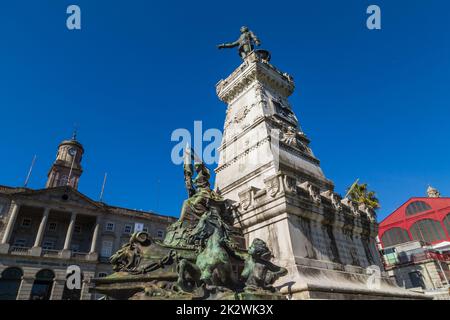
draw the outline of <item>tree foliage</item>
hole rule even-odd
[[[368,185],[365,183],[360,184],[356,183],[353,186],[347,189],[348,195],[349,198],[359,204],[365,204],[369,207],[375,210],[379,208],[380,208],[379,200],[378,199],[374,191],[369,191],[368,189]]]

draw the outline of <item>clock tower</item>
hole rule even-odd
[[[46,188],[52,188],[62,186],[70,186],[77,190],[79,179],[82,173],[81,161],[84,151],[83,147],[76,137],[76,132],[75,132],[70,140],[64,140],[59,144],[56,159],[49,171],[48,175],[48,179],[46,184]]]

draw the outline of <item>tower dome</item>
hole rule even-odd
[[[83,146],[77,139],[76,131],[72,137],[72,138],[61,142],[58,147],[56,159],[49,171],[46,188],[50,188],[62,186],[70,186],[76,189],[78,188],[78,184],[82,171],[81,163],[84,150]]]

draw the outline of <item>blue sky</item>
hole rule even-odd
[[[109,172],[104,201],[111,204],[177,215],[185,195],[182,167],[171,164],[170,153],[175,143],[170,141],[172,130],[179,128],[193,129],[195,120],[202,120],[204,128],[223,128],[226,107],[215,95],[215,84],[235,69],[241,61],[234,50],[218,51],[215,45],[236,39],[241,25],[247,25],[261,38],[263,47],[272,51],[272,64],[294,76],[297,90],[290,99],[303,129],[312,141],[312,148],[328,178],[334,181],[338,192],[343,192],[358,177],[378,193],[382,206],[378,217],[383,218],[412,196],[423,196],[428,183],[434,185],[445,195],[450,195],[448,121],[450,114],[450,3],[444,0],[412,1],[365,1],[361,0],[329,1],[162,1],[158,4],[143,0],[116,1],[60,0],[18,1],[1,2],[0,99],[1,114],[0,137],[0,185],[22,186],[34,153],[38,157],[30,183],[33,188],[44,188],[48,170],[55,156],[58,142],[71,136],[74,122],[79,126],[79,138],[86,150],[83,162],[85,171],[80,182],[80,191],[97,200],[104,173]],[[78,4],[82,11],[82,31],[68,31],[65,25],[66,9],[69,4]],[[365,27],[366,9],[371,4],[380,5],[382,12],[382,31],[370,31]]]

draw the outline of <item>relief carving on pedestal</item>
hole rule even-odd
[[[311,183],[307,181],[303,183],[298,186],[308,192],[309,196],[313,202],[317,205],[319,205],[321,202],[320,189]]]
[[[340,195],[339,195],[335,193],[331,190],[327,190],[327,191],[321,193],[321,195],[330,200],[333,207],[336,211],[342,211],[342,206],[341,199]]]
[[[234,117],[234,121],[235,123],[239,123],[244,120],[247,115],[250,111],[250,108],[246,106],[244,106],[238,111]]]
[[[342,205],[340,196],[334,193],[332,193],[331,198],[332,203],[334,207],[337,211],[342,211]]]
[[[289,175],[284,175],[284,180],[283,178],[284,183],[284,187],[286,192],[293,193],[297,192],[296,191],[296,186],[297,182],[295,178],[293,177],[287,176]]]
[[[227,129],[232,122],[233,122],[230,115],[231,113],[231,109],[229,106],[226,111],[226,114],[224,128]]]
[[[341,200],[342,203],[349,208],[350,212],[356,217],[360,215],[358,208],[356,203],[348,198],[343,198],[345,199]]]
[[[268,194],[272,197],[273,197],[279,192],[280,188],[279,176],[278,175],[266,180],[265,181],[266,189]]]
[[[269,119],[275,124],[274,128],[278,130],[280,135],[279,140],[284,144],[301,151],[311,156],[313,156],[312,152],[307,143],[304,134],[298,130],[298,128],[287,123],[277,118],[276,116],[272,115]]]
[[[370,209],[370,207],[363,203],[359,205],[358,209],[366,214],[370,221],[372,222],[376,221],[375,211]]]
[[[293,147],[299,147],[299,142],[297,138],[297,130],[293,126],[289,126],[284,130],[282,132],[282,136],[281,141]]]
[[[251,191],[247,191],[243,193],[240,193],[239,196],[241,208],[244,210],[247,210],[251,204],[252,200],[252,198]]]

